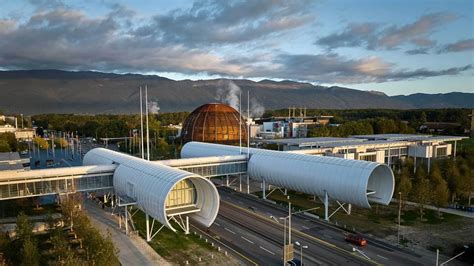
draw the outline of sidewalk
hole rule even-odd
[[[440,208],[440,212],[456,215],[468,218],[474,219],[474,213],[467,212],[454,209],[446,208]],[[437,211],[438,209],[437,207],[430,205],[424,205],[424,208]],[[403,201],[403,203],[412,206],[418,206],[418,203],[414,202],[407,201]],[[396,199],[392,199],[392,202],[397,202],[398,204],[398,200]]]
[[[170,263],[165,260],[160,256],[148,245],[144,239],[136,235],[126,236],[124,232],[118,226],[118,221],[116,217],[111,215],[109,212],[103,210],[93,202],[86,200],[84,202],[84,206],[91,221],[104,235],[109,231],[115,246],[119,251],[118,256],[122,265],[170,265]]]

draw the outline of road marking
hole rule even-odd
[[[254,242],[242,236],[240,237],[250,243],[254,244]]]
[[[310,228],[306,226],[302,226],[302,228],[307,230],[310,229]]]
[[[225,230],[235,235],[236,233],[233,231],[227,228],[225,228]]]
[[[379,257],[383,259],[387,260],[389,259],[385,257],[380,255],[376,255]]]
[[[220,224],[216,222],[214,222],[215,225],[220,226]]]
[[[259,246],[260,248],[273,255],[275,255],[275,253],[261,246]]]

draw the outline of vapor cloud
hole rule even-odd
[[[461,40],[454,43],[448,44],[441,48],[438,52],[439,53],[459,52],[465,51],[474,50],[474,39],[467,39],[465,40]]]
[[[239,110],[240,105],[240,101],[241,91],[240,87],[235,84],[232,80],[228,80],[222,79],[218,81],[216,95],[215,99],[220,102],[228,104],[236,110]]]

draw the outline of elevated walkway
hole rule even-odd
[[[99,165],[95,166],[85,166],[65,168],[58,168],[37,170],[25,171],[0,171],[0,200],[4,200],[57,194],[61,194],[88,191],[105,190],[113,188],[113,174],[117,165]]]
[[[247,164],[248,160],[246,155],[232,155],[230,156],[217,156],[205,157],[182,159],[167,160],[155,161],[157,163],[163,164],[172,167],[180,169],[208,178],[220,176],[224,176],[233,175],[243,174],[247,173]]]

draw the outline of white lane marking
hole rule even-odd
[[[225,228],[225,230],[235,235],[236,233],[233,231],[227,228]]]
[[[306,226],[302,226],[302,228],[307,230],[310,229],[310,228]]]
[[[259,246],[260,248],[273,255],[275,255],[275,253],[261,246]]]
[[[220,226],[220,224],[216,222],[214,222],[215,225]]]
[[[242,236],[240,237],[250,243],[254,244],[254,242]]]
[[[383,259],[387,260],[389,259],[385,257],[377,254],[377,256]]]

